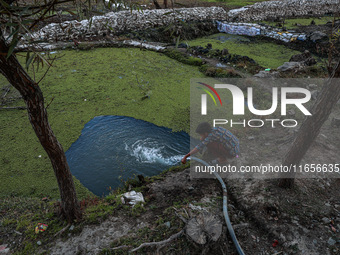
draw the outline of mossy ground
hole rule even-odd
[[[221,50],[225,48],[232,54],[236,54],[249,57],[255,60],[257,63],[265,68],[276,68],[283,64],[284,62],[288,62],[291,56],[300,53],[299,51],[293,50],[283,45],[275,44],[274,42],[270,42],[258,40],[252,38],[248,38],[243,36],[231,35],[222,33],[186,42],[190,46],[200,46],[204,47],[209,43],[211,43],[213,49],[219,49]]]
[[[46,104],[51,103],[48,108],[49,121],[58,139],[61,143],[65,151],[77,140],[85,123],[97,115],[121,115],[133,117],[178,130],[182,129],[189,132],[189,120],[186,112],[189,106],[189,92],[190,78],[199,78],[204,76],[195,67],[182,64],[159,53],[130,48],[100,48],[87,51],[66,51],[57,53],[61,58],[56,61],[40,85],[44,95]],[[0,196],[48,196],[52,198],[59,198],[59,193],[55,177],[47,155],[38,141],[28,120],[27,111],[17,110],[1,110],[0,115],[1,128],[0,139],[1,156],[0,163],[1,169],[0,176],[1,182]],[[79,181],[75,180],[79,198],[86,197],[90,192],[82,186]],[[18,100],[10,105],[24,105],[23,100]],[[36,75],[38,79],[43,73],[42,69]],[[3,77],[1,87],[7,84]]]

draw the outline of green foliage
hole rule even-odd
[[[176,60],[182,63],[195,66],[201,66],[203,63],[202,59],[194,57],[188,56],[187,55],[176,50],[167,50],[163,53],[166,55],[171,58]]]
[[[131,215],[134,216],[139,216],[146,211],[145,206],[144,207],[145,203],[139,202],[133,206],[131,211]]]

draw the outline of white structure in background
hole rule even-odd
[[[220,32],[229,33],[227,34],[243,35],[252,36],[261,35],[286,42],[290,42],[298,40],[300,41],[304,41],[308,38],[305,34],[292,32],[282,31],[282,29],[274,28],[267,26],[262,26],[257,24],[249,23],[231,23],[221,22],[217,21],[217,27]]]

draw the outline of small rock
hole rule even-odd
[[[279,77],[279,72],[273,72],[263,71],[259,71],[259,73],[255,74],[254,77],[263,78],[274,78]]]
[[[325,206],[330,207],[332,205],[329,203],[325,203]]]
[[[309,84],[307,87],[307,88],[313,90],[311,89],[316,89],[319,87],[315,84]]]
[[[316,244],[318,243],[316,239],[313,240],[314,245],[318,245]]]
[[[73,230],[75,226],[73,225],[71,225],[69,229],[71,232]]]
[[[296,69],[300,69],[302,66],[300,62],[285,62],[285,63],[277,68],[279,71],[283,72],[290,71]]]
[[[256,138],[254,136],[250,136],[249,135],[248,140],[254,140]]]
[[[188,48],[188,45],[185,43],[180,43],[178,46],[178,48]]]
[[[336,241],[330,237],[328,240],[328,244],[331,246],[335,245],[336,243]]]
[[[307,49],[305,52],[300,54],[294,55],[290,58],[289,62],[302,62],[304,64],[308,66],[315,65],[317,63],[313,56],[311,54]]]
[[[326,217],[323,217],[322,220],[323,223],[326,224],[330,223],[330,219]]]
[[[221,52],[222,55],[228,55],[229,53],[228,49],[226,49],[224,48]],[[229,62],[229,64],[230,64],[230,63]]]
[[[328,39],[327,33],[326,35],[325,33],[318,31],[313,32],[310,36],[309,35],[310,40],[314,42],[319,41],[324,39]]]
[[[340,118],[333,118],[331,122],[331,126],[334,127],[338,127],[336,128],[340,127]]]
[[[39,245],[42,245],[42,243],[43,242],[39,241],[38,240],[37,245],[41,246]]]
[[[169,228],[171,227],[171,223],[168,221],[169,222],[165,222],[164,225]]]
[[[311,96],[313,100],[316,100],[318,96],[319,93],[318,90],[315,90],[311,91]]]
[[[288,115],[292,116],[296,116],[294,115],[296,114],[294,110],[289,110],[288,113]]]

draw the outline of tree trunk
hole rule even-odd
[[[70,170],[62,147],[55,136],[49,124],[46,110],[44,106],[44,100],[42,92],[39,86],[33,81],[20,64],[15,56],[13,54],[6,60],[8,49],[0,29],[0,71],[15,88],[19,91],[26,103],[28,112],[29,119],[36,134],[41,144],[47,153],[52,164],[59,188],[61,199],[61,212],[69,222],[81,218],[81,212],[77,198],[74,184]]]
[[[164,0],[164,8],[168,8],[168,4],[167,0]]]
[[[156,9],[161,9],[161,7],[158,3],[157,0],[153,0],[153,2],[155,6]]]
[[[309,148],[312,144],[319,133],[321,128],[324,123],[328,118],[333,108],[340,98],[340,79],[336,79],[340,77],[340,60],[333,70],[334,70],[331,76],[328,81],[324,84],[320,95],[317,99],[311,110],[311,116],[308,116],[302,124],[292,145],[286,154],[283,161],[283,166],[298,165],[305,154]],[[279,186],[285,188],[289,188],[293,186],[294,182],[294,174],[289,175],[282,175],[290,178],[284,178],[279,180]]]

